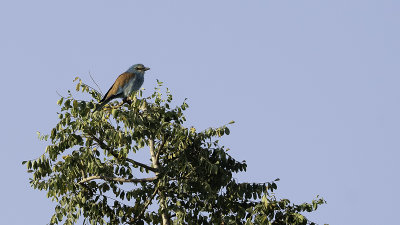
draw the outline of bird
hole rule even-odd
[[[146,67],[142,64],[135,64],[130,67],[127,71],[123,73],[116,79],[114,83],[100,101],[99,104],[93,112],[97,111],[104,107],[107,103],[116,98],[123,98],[124,103],[132,92],[139,90],[144,82],[144,76],[145,72],[151,68]]]

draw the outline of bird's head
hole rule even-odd
[[[146,67],[142,64],[136,64],[132,66],[125,72],[131,73],[135,73],[133,74],[139,73],[143,73],[151,68]]]

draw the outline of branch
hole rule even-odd
[[[104,107],[104,109],[117,109],[124,105],[126,103],[130,105],[132,104],[132,101],[130,97],[125,97],[127,98],[124,98],[122,102],[121,102],[116,105],[108,105],[108,107]]]
[[[149,182],[153,181],[157,179],[157,177],[146,178],[132,179],[128,179],[115,177],[111,177],[96,175],[98,176],[91,176],[87,178],[85,178],[78,182],[78,184],[86,183],[86,182],[97,179],[100,179],[108,181],[126,182],[133,183],[145,182]]]
[[[118,109],[119,108],[124,104],[126,103],[123,101],[121,102],[116,105],[108,105],[108,107],[104,107],[104,109]]]
[[[142,163],[141,163],[129,158],[126,158],[126,162],[127,161],[133,164],[144,168],[153,172],[158,172],[158,170],[152,167],[146,165]]]
[[[162,191],[158,191],[160,198],[160,206],[162,213],[161,218],[162,216],[162,224],[165,225],[170,225],[169,213],[165,211],[167,211],[167,205],[166,198],[163,192]],[[149,148],[151,156],[153,168],[159,169],[160,168],[159,161],[158,162],[156,156],[155,151],[154,140],[150,138],[149,141]],[[156,176],[157,178],[159,174],[159,173],[157,171]]]
[[[114,157],[118,159],[119,159],[118,155],[109,147],[101,140],[95,136],[91,134],[88,135],[95,140],[100,146],[101,148],[105,149]],[[158,169],[151,167],[142,163],[141,163],[129,158],[124,159],[132,164],[142,167],[153,172],[158,172]]]
[[[102,92],[101,89],[92,76],[89,70],[89,75],[91,79],[97,87],[98,87],[101,94],[102,96],[103,94]]]
[[[142,216],[145,212],[147,208],[154,198],[156,194],[158,191],[158,186],[157,186],[152,194],[147,200],[144,205],[140,213],[136,216],[135,217],[135,218],[131,220],[131,223],[136,224],[136,220],[137,222]]]
[[[151,156],[152,162],[153,169],[154,168],[159,169],[159,164],[157,160],[154,144],[154,140],[150,139],[149,140],[149,148]],[[157,173],[156,175],[158,175]]]
[[[162,150],[164,146],[168,139],[168,138],[169,137],[165,138],[165,135],[163,139],[163,140],[156,154],[155,158],[158,163],[159,159],[159,158]]]

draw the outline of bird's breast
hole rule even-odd
[[[124,89],[124,94],[126,97],[130,95],[133,92],[139,90],[142,85],[144,81],[144,76],[141,74],[137,74],[135,77],[128,82]]]

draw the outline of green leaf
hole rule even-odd
[[[76,86],[76,91],[79,91],[80,90],[81,82],[79,82]]]
[[[77,100],[73,100],[73,108],[77,109],[76,108],[78,107],[78,104]]]
[[[91,109],[94,109],[95,107],[96,106],[92,103],[94,102],[88,102],[87,106]]]
[[[58,213],[57,216],[58,221],[62,221],[63,215],[60,213]]]
[[[72,100],[68,99],[67,99],[64,104],[64,105],[67,109],[71,107],[70,102]]]
[[[61,99],[60,98],[57,102],[57,104],[61,106],[62,103],[64,99],[62,96]]]
[[[117,111],[118,113],[117,109],[112,109],[112,114],[115,119],[117,116]]]
[[[225,132],[228,136],[230,133],[230,131],[228,127],[225,127]]]

